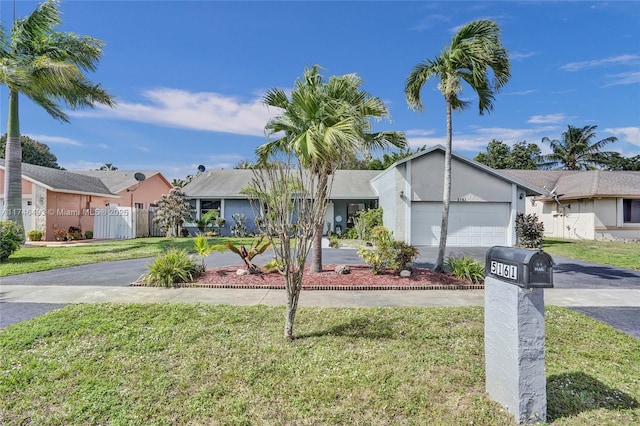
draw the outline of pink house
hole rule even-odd
[[[95,209],[108,206],[131,207],[147,209],[173,187],[159,171],[93,171],[73,172],[49,168],[22,163],[23,219],[26,232],[33,229],[43,230],[45,240],[54,240],[54,229],[68,229],[73,226],[81,229],[83,233],[88,230],[93,230]],[[4,160],[0,159],[0,210],[4,208]],[[142,173],[146,178],[140,182],[133,176],[137,173]]]

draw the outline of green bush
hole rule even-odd
[[[372,229],[370,234],[374,244],[374,248],[360,247],[357,253],[371,269],[374,274],[379,274],[387,269],[391,269],[397,272],[413,262],[419,253],[416,248],[401,241],[393,240],[391,232],[385,226],[377,226]]]
[[[27,233],[27,236],[29,240],[30,241],[42,241],[43,236],[43,232],[39,230],[32,230]]]
[[[371,233],[377,226],[382,226],[383,222],[382,218],[383,214],[382,208],[378,208],[376,209],[362,210],[357,213],[354,218],[354,227],[357,237],[362,240],[370,240],[372,237]]]
[[[85,233],[85,238],[88,239],[93,239],[93,231],[89,230],[88,229]]]
[[[522,213],[517,213],[516,220],[516,232],[518,239],[518,245],[527,248],[538,248],[542,246],[544,233],[544,224],[540,222],[536,214],[531,214],[525,215]]]
[[[20,246],[24,241],[24,230],[13,221],[0,221],[0,262],[2,262],[9,258]]]
[[[197,260],[190,256],[186,250],[179,250],[174,248],[161,255],[157,256],[149,268],[149,272],[144,276],[143,283],[151,286],[164,287],[172,287],[179,283],[186,283],[190,282],[202,272],[201,266],[199,265]]]
[[[337,235],[334,234],[329,237],[329,247],[336,248],[338,248],[340,244],[339,241],[339,239]]]
[[[284,265],[283,261],[275,259],[273,259],[263,265],[264,270],[268,273],[272,273],[277,272],[282,273],[284,269]]]
[[[452,256],[448,258],[445,264],[445,268],[456,277],[470,281],[474,283],[479,283],[484,281],[484,277],[485,269],[483,264],[467,256],[459,257]]]

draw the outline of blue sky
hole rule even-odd
[[[266,90],[275,87],[289,89],[307,66],[321,65],[326,76],[356,73],[364,80],[363,89],[385,101],[393,121],[376,124],[376,129],[405,130],[412,148],[443,143],[446,131],[444,101],[433,80],[421,92],[426,111],[414,112],[406,104],[403,84],[412,67],[426,58],[435,58],[462,24],[477,19],[494,19],[502,29],[502,39],[510,54],[512,77],[496,98],[494,112],[479,116],[474,93],[466,87],[462,97],[475,103],[471,109],[453,114],[454,152],[473,158],[494,138],[510,144],[525,141],[540,144],[544,135],[557,140],[568,126],[597,125],[597,139],[616,136],[619,141],[607,147],[626,156],[640,155],[640,2],[535,1],[449,2],[344,2],[292,1],[285,2],[159,1],[64,1],[62,5],[64,23],[60,29],[101,38],[106,44],[98,70],[88,76],[116,96],[117,108],[70,111],[71,124],[58,123],[23,97],[20,105],[21,132],[49,145],[63,167],[70,169],[94,169],[111,162],[122,170],[160,170],[170,179],[194,174],[199,163],[210,169],[229,169],[243,160],[253,161],[255,148],[265,142],[264,125],[278,111],[266,109],[260,101]],[[5,87],[0,88],[0,132],[6,132],[7,95]],[[0,16],[5,26],[12,21],[13,2],[1,0]],[[38,3],[30,1],[16,1],[16,16],[27,16]]]

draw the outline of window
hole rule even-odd
[[[215,209],[219,211],[220,211],[221,207],[221,201],[219,200],[207,200],[203,199],[200,203],[200,217],[204,214],[211,210]]]
[[[354,226],[354,217],[359,211],[364,210],[365,210],[366,207],[364,203],[350,203],[348,204],[347,205],[347,228],[350,228]]]
[[[624,223],[640,223],[640,199],[623,199],[623,219]]]

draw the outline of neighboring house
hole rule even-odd
[[[54,229],[68,230],[71,226],[79,228],[83,231],[94,230],[95,209],[111,206],[147,208],[171,188],[171,184],[158,171],[144,172],[146,179],[138,184],[134,177],[135,172],[120,171],[88,172],[73,172],[22,163],[23,219],[25,232],[34,229],[43,230],[45,240],[54,240]],[[0,158],[0,208],[4,210],[4,160]]]
[[[441,222],[444,167],[444,147],[439,145],[397,162],[385,171],[355,170],[338,170],[334,177],[326,217],[325,231],[337,232],[353,226],[353,217],[359,210],[382,207],[384,225],[393,232],[394,237],[413,245],[438,246]],[[452,201],[450,210],[448,246],[477,246],[514,245],[516,241],[515,230],[516,212],[525,212],[525,197],[541,194],[543,190],[523,181],[461,156],[454,154],[452,161]],[[255,230],[253,212],[246,196],[240,191],[249,185],[253,175],[252,170],[214,170],[200,175],[183,189],[195,210],[197,217],[211,209],[218,209],[227,222],[221,234],[229,236],[233,213],[245,213],[249,230]]]
[[[623,239],[640,240],[640,171],[604,171],[600,170],[584,171],[549,170],[504,170],[506,174],[528,182],[544,189],[543,194],[529,199],[526,204],[526,213],[535,213],[544,224],[545,235],[549,236],[572,239],[603,240]]]

